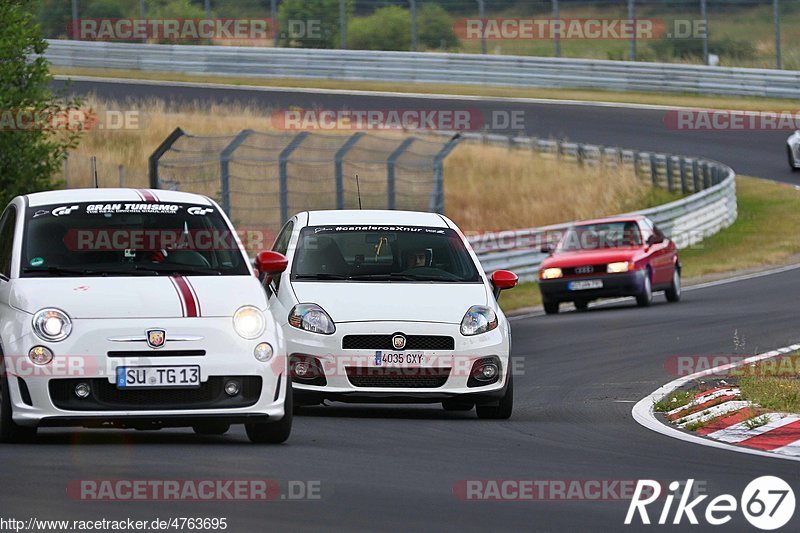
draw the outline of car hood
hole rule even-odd
[[[642,256],[642,248],[636,247],[630,247],[628,248],[614,248],[610,249],[578,251],[557,253],[545,259],[542,263],[541,268],[549,268],[554,267],[565,268],[586,265],[604,264],[613,262],[630,261],[636,261]]]
[[[232,316],[241,305],[253,305],[263,310],[266,306],[266,298],[263,290],[255,277],[246,275],[236,276],[198,276],[175,278],[166,276],[87,278],[24,278],[15,280],[10,297],[10,305],[31,314],[45,307],[59,308],[75,319],[90,318],[169,318],[186,316],[215,317]]]
[[[294,282],[292,286],[299,303],[314,303],[320,305],[336,323],[362,321],[423,321],[459,324],[467,311],[472,305],[488,305],[488,296],[486,286],[482,283],[410,283],[352,282]]]

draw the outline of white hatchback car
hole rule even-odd
[[[796,131],[790,135],[787,140],[787,153],[789,166],[792,171],[796,171],[800,170],[800,131]]]
[[[496,300],[500,290],[515,286],[518,278],[509,271],[496,271],[488,278],[466,239],[451,220],[439,214],[401,211],[343,210],[301,212],[288,221],[277,237],[273,250],[288,257],[288,270],[267,280],[272,313],[284,328],[296,405],[322,403],[325,399],[348,402],[422,403],[441,402],[447,410],[476,410],[481,418],[509,418],[513,408],[513,385],[509,362],[510,326]]]
[[[0,217],[0,348],[2,352],[0,410],[0,441],[16,441],[34,436],[39,426],[127,427],[149,429],[189,425],[200,434],[223,434],[232,423],[243,423],[252,442],[282,442],[288,438],[292,424],[291,389],[282,331],[270,317],[267,298],[229,221],[218,205],[206,197],[181,192],[122,189],[86,189],[37,193],[15,198]],[[277,273],[287,266],[285,258],[269,252],[261,256],[261,269]]]

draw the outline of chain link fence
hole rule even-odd
[[[75,0],[33,3],[46,37],[137,42],[413,51],[430,51],[713,64],[766,68],[800,69],[800,42],[796,28],[800,26],[800,0],[526,0],[348,0],[211,0],[192,2],[177,0]],[[236,39],[221,29],[206,39],[192,32],[175,38],[159,34],[125,39],[112,30],[105,34],[102,28],[88,36],[73,29],[85,21],[160,20],[267,20],[266,31]],[[628,36],[623,26],[631,21],[647,25]],[[479,35],[469,30],[478,21],[484,21]],[[560,20],[561,30],[557,31],[551,22]]]
[[[261,132],[245,130],[236,135],[204,136],[190,135],[177,128],[150,157],[149,187],[166,188],[203,194],[216,199],[237,226],[275,231],[294,213],[305,210],[358,208],[371,209],[395,209],[444,212],[443,161],[459,141],[459,136],[431,137],[374,134],[359,132],[348,135],[302,132]]]

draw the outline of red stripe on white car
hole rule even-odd
[[[153,203],[158,201],[157,197],[152,191],[145,189],[138,189],[137,192],[144,202]]]
[[[181,299],[183,311],[185,317],[200,317],[200,310],[199,301],[193,289],[185,278],[181,276],[176,276],[171,278],[173,284],[176,288]]]

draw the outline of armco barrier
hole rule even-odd
[[[512,137],[466,133],[461,136],[468,142],[485,142],[527,149],[580,164],[631,164],[639,177],[651,181],[653,186],[691,194],[679,200],[656,207],[625,214],[639,214],[647,216],[680,248],[693,245],[729,226],[737,219],[737,209],[735,173],[729,166],[710,160],[686,158],[669,154],[623,150],[590,145],[524,137]],[[573,222],[549,226],[482,234],[469,237],[485,271],[490,272],[499,269],[513,270],[524,281],[533,281],[536,277],[540,263],[547,256],[539,251],[547,236],[566,230]]]
[[[438,83],[528,87],[605,89],[619,91],[645,91],[792,98],[800,98],[800,72],[792,71],[641,62],[468,54],[307,49],[173,45],[51,40],[44,56],[56,66],[155,71],[224,76],[306,78],[369,81]]]

